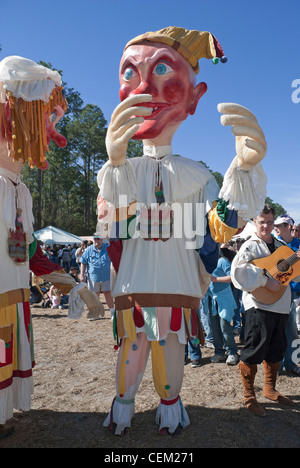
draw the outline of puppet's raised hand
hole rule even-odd
[[[115,167],[125,163],[128,142],[138,130],[140,124],[144,122],[143,116],[151,115],[153,109],[147,107],[141,106],[141,104],[152,100],[152,96],[147,94],[140,94],[136,95],[132,95],[125,99],[117,106],[112,115],[110,124],[109,124],[106,137],[106,148],[110,161]]]
[[[232,132],[236,138],[236,149],[238,158],[238,162],[240,169],[249,170],[258,163],[265,157],[267,149],[267,145],[264,134],[257,121],[255,115],[246,108],[238,104],[230,103],[220,103],[218,106],[218,111],[223,114],[220,119],[223,126],[227,126],[232,125]]]

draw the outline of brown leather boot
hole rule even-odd
[[[280,368],[280,362],[272,363],[264,361],[265,380],[264,385],[263,391],[263,395],[267,398],[273,401],[276,401],[281,404],[288,406],[293,406],[294,402],[290,399],[282,395],[277,391],[275,389],[277,378],[278,372]]]
[[[247,364],[240,360],[239,368],[242,379],[244,393],[244,397],[243,401],[244,405],[248,408],[250,412],[257,416],[264,417],[266,414],[264,410],[261,405],[257,402],[254,389],[254,384],[255,376],[257,372],[257,364]]]

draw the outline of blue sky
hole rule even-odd
[[[267,195],[282,206],[300,223],[300,187],[297,167],[300,153],[299,125],[300,121],[300,73],[299,64],[300,42],[300,0],[246,0],[151,0],[147,2],[129,0],[0,0],[0,43],[2,47],[0,58],[10,55],[21,55],[37,61],[43,60],[62,70],[64,81],[79,92],[85,104],[91,103],[100,106],[107,121],[118,102],[118,67],[123,48],[127,41],[139,34],[173,25],[191,29],[208,30],[217,37],[228,57],[228,64],[213,65],[210,60],[201,59],[198,80],[207,82],[208,91],[200,101],[195,115],[188,118],[178,130],[173,140],[173,151],[186,157],[204,161],[214,170],[224,174],[235,154],[234,138],[230,129],[221,126],[216,105],[220,102],[235,102],[246,106],[256,115],[268,141],[268,153],[262,165],[268,177]]]

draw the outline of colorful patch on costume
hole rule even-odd
[[[212,238],[215,242],[220,243],[225,243],[229,241],[239,230],[238,225],[238,218],[237,213],[233,210],[228,210],[227,206],[229,202],[225,202],[220,199],[214,205],[209,214],[209,227]]]
[[[143,205],[141,208],[137,228],[140,232],[141,237],[145,240],[161,240],[165,242],[172,237],[173,233],[173,226],[174,222],[173,217],[173,211],[170,205],[166,204],[153,204],[150,209]]]
[[[104,238],[109,236],[111,241],[118,239],[124,239],[122,240],[130,239],[134,235],[136,227],[136,202],[131,203],[129,206],[119,208],[115,208],[112,204],[108,202],[98,195],[97,200],[97,230]]]
[[[169,397],[169,391],[168,393],[169,387],[167,377],[167,373],[165,364],[164,347],[160,343],[156,341],[152,341],[151,344],[152,366],[153,379],[154,381],[156,390],[160,397],[166,399]]]
[[[10,229],[8,233],[8,252],[9,256],[16,264],[21,265],[28,261],[28,252],[27,237],[24,231],[23,227],[22,210],[17,207],[16,227],[14,231]]]
[[[165,339],[169,333],[177,333],[178,339],[181,343],[185,343],[191,337],[198,339],[199,342],[204,343],[203,332],[197,311],[193,309],[170,307],[134,307],[129,309],[116,311],[116,318],[115,337],[118,343],[119,339],[128,337],[132,342],[136,341],[137,337],[140,332],[144,332],[148,340],[160,342]]]
[[[0,390],[5,388],[11,385],[13,373],[13,367],[14,345],[14,324],[0,326],[1,355],[0,364]],[[16,310],[16,305],[12,307]]]

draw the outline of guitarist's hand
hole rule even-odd
[[[274,278],[269,278],[267,279],[266,288],[268,289],[273,292],[274,292],[278,291],[281,285],[279,281]]]

